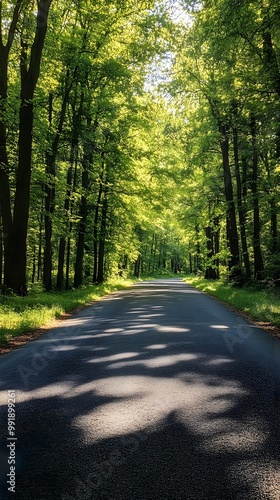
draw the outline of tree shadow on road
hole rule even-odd
[[[16,357],[13,369],[9,368],[8,357],[3,365],[2,390],[1,419],[6,420],[5,391],[12,388],[17,390],[16,419],[17,451],[17,491],[15,498],[33,500],[61,499],[68,500],[175,500],[278,499],[280,495],[279,410],[278,400],[279,368],[275,361],[279,358],[279,345],[267,335],[245,324],[229,311],[218,321],[219,309],[212,313],[213,301],[207,301],[199,319],[193,317],[191,310],[177,317],[171,317],[175,302],[184,304],[185,298],[177,292],[187,290],[180,284],[173,297],[165,287],[153,286],[144,296],[140,287],[130,292],[123,292],[78,315],[79,324],[68,322],[66,327],[59,329],[55,339],[49,334],[35,344],[36,351],[29,346]],[[1,428],[2,470],[1,480],[4,485],[7,472],[6,430]],[[198,302],[202,296],[188,288],[188,300]],[[5,486],[1,498],[8,498]]]

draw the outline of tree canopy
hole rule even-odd
[[[252,280],[280,280],[279,230],[280,120],[280,8],[277,1],[256,2],[223,0],[199,2],[159,1],[91,1],[14,0],[0,2],[0,285],[3,293],[14,292],[24,296],[32,283],[40,282],[46,291],[76,288],[86,282],[101,283],[110,274],[149,274],[166,271],[199,273],[216,280],[223,272],[239,287]]]

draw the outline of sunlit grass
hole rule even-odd
[[[78,289],[65,292],[40,293],[32,292],[28,297],[6,296],[0,296],[0,345],[5,345],[12,337],[26,333],[46,325],[56,318],[58,318],[65,313],[73,311],[86,304],[99,299],[107,294],[117,290],[123,289],[133,283],[133,280],[117,278],[113,278],[98,286],[90,285]]]
[[[248,314],[255,320],[265,322],[269,322],[280,327],[280,296],[272,291],[266,290],[260,291],[249,287],[243,288],[234,288],[229,284],[222,281],[212,281],[204,279],[200,277],[187,277],[186,281],[197,288],[240,310]]]

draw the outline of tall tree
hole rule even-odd
[[[18,143],[18,166],[16,174],[16,180],[14,206],[12,217],[11,196],[8,173],[8,158],[5,145],[6,141],[5,123],[1,124],[2,143],[0,172],[1,170],[1,205],[5,238],[5,273],[4,280],[6,286],[22,296],[27,293],[26,261],[27,257],[27,235],[30,193],[30,185],[32,161],[32,140],[34,109],[33,99],[40,72],[41,59],[47,31],[47,23],[51,0],[44,1],[40,0],[38,4],[38,10],[36,18],[36,26],[32,44],[29,52],[28,41],[21,35],[20,73],[21,77],[20,90],[19,130]],[[4,46],[2,32],[0,38],[1,66],[1,100],[3,104],[7,98],[7,90],[8,84],[7,73],[8,58],[23,5],[19,0],[15,5],[6,44]],[[3,19],[1,15],[1,28]],[[28,16],[28,10],[24,15]]]

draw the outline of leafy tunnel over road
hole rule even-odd
[[[16,498],[25,499],[103,500],[214,499],[276,499],[280,498],[279,431],[279,362],[280,356],[279,341],[251,325],[217,302],[178,279],[170,279],[139,283],[125,291],[115,293],[63,322],[62,326],[18,350],[0,358],[1,436],[1,498],[8,498],[7,481],[7,390],[16,389]]]

